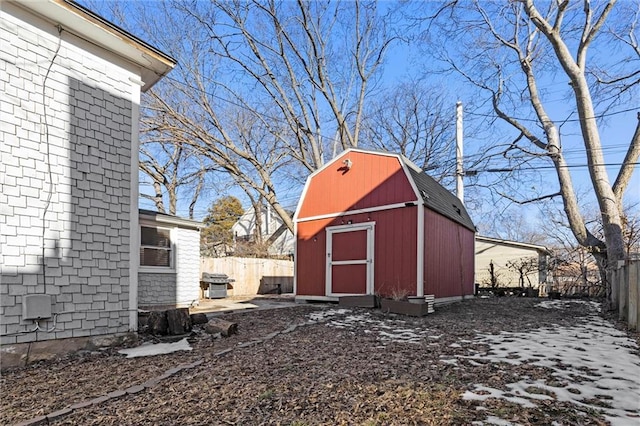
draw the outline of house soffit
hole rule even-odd
[[[40,0],[42,1],[11,2],[22,8],[29,10],[56,25],[60,25],[62,29],[123,58],[141,68],[141,77],[144,83],[142,87],[143,92],[150,89],[153,85],[174,68],[177,63],[176,60],[119,27],[71,0]]]
[[[169,225],[181,228],[196,229],[200,229],[204,227],[203,223],[189,219],[182,218],[175,216],[152,211],[151,210],[139,209],[139,216],[140,222],[146,221],[155,223],[159,226],[165,225]]]
[[[519,248],[535,250],[544,254],[550,254],[549,250],[544,246],[526,243],[520,242],[489,237],[480,236],[476,236],[475,239],[478,242],[497,245],[515,247]]]

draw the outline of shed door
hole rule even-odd
[[[373,294],[373,269],[374,261],[373,257],[374,249],[374,222],[363,224],[339,226],[327,228],[327,257],[326,296]]]

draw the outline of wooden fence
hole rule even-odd
[[[222,273],[227,275],[235,281],[229,285],[228,296],[239,296],[265,294],[293,293],[293,274],[294,268],[293,261],[272,259],[231,257],[223,257],[221,258],[201,258],[201,273]]]
[[[640,330],[640,261],[636,260],[627,263],[623,266],[610,274],[611,285],[613,296],[612,300],[614,308],[617,304],[619,315],[619,319],[626,322],[631,330]]]

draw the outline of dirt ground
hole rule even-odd
[[[341,309],[335,304],[312,304],[276,309],[226,314],[219,317],[239,324],[239,334],[226,338],[216,338],[199,331],[188,338],[193,350],[129,359],[114,349],[73,355],[67,358],[3,372],[0,380],[1,424],[36,423],[62,425],[355,425],[446,425],[450,424],[599,425],[610,424],[612,401],[605,390],[576,404],[559,397],[548,389],[570,389],[572,384],[558,378],[558,369],[529,362],[495,362],[482,357],[490,351],[488,344],[477,336],[500,336],[509,333],[530,333],[593,322],[593,304],[566,302],[562,309],[543,309],[538,299],[516,298],[495,298],[466,301],[439,308],[435,313],[423,318],[404,317],[365,309]],[[548,396],[522,403],[509,385],[525,379],[546,385],[537,387]],[[625,332],[633,360],[639,367],[638,334]],[[504,392],[500,397],[467,398],[470,391],[483,396],[478,385]],[[613,424],[640,423],[640,406],[637,411],[627,410],[627,418],[614,419]],[[589,354],[588,339],[583,350]],[[631,374],[620,370],[620,376]]]

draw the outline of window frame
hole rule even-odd
[[[175,251],[176,247],[175,243],[176,235],[176,228],[174,227],[163,226],[157,223],[144,221],[140,221],[139,226],[139,231],[140,235],[139,242],[139,249],[142,250],[146,248],[166,250],[169,251],[169,266],[160,266],[142,265],[142,258],[138,260],[139,272],[146,273],[176,273],[176,256]],[[164,247],[148,245],[142,245],[142,228],[149,228],[165,230],[169,231],[169,247]]]

